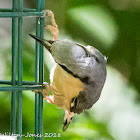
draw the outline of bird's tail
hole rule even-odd
[[[65,112],[64,119],[63,131],[65,131],[68,127],[72,120],[74,115],[74,112],[70,112],[66,110]]]
[[[49,41],[36,36],[31,34],[29,34],[29,35],[40,43],[44,46],[45,46],[45,47],[50,53],[51,44],[55,41]]]

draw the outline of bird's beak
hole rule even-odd
[[[30,34],[29,33],[30,36],[40,43],[50,52],[51,45],[52,44],[47,41],[48,40],[42,39],[34,35]]]

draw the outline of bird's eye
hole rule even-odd
[[[99,64],[99,60],[95,55],[96,62],[98,62]]]
[[[91,57],[95,58],[96,62],[100,63],[99,62],[99,60],[95,55],[95,54],[88,53],[88,57]]]

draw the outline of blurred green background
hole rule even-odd
[[[44,133],[60,133],[62,137],[47,138],[51,139],[86,140],[140,140],[140,93],[140,27],[140,0],[59,0],[46,0],[46,9],[50,9],[54,12],[55,18],[60,30],[59,40],[67,38],[85,45],[92,45],[101,51],[104,55],[108,57],[107,70],[107,79],[100,99],[91,109],[80,115],[75,115],[73,121],[66,132],[62,132],[64,111],[56,106],[49,104],[44,100],[44,113],[43,117],[44,121],[43,125],[44,129]],[[35,81],[35,41],[29,37],[29,33],[35,34],[35,18],[24,18],[23,47],[23,80],[31,81]],[[11,80],[11,19],[6,19],[0,18],[0,80]],[[34,93],[30,91],[23,91],[23,134],[29,133],[34,135]],[[11,96],[10,92],[0,92],[0,133],[10,132],[10,108]],[[45,49],[44,54],[44,81],[49,82],[49,72],[54,63],[51,58],[48,52]],[[24,8],[35,8],[37,3],[33,0],[24,0]],[[0,0],[0,8],[12,8],[11,0]],[[52,35],[47,31],[45,31],[45,39],[52,39]],[[45,20],[48,25],[50,20],[50,19],[48,16]],[[23,137],[23,140],[34,139],[30,137],[27,138]]]

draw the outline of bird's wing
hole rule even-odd
[[[83,111],[92,107],[95,102],[97,102],[98,98],[99,99],[101,92],[101,88],[88,86],[89,87],[85,86],[87,87],[82,91],[80,92],[78,96],[73,98],[71,102],[70,109],[70,111],[78,114],[82,113]]]

